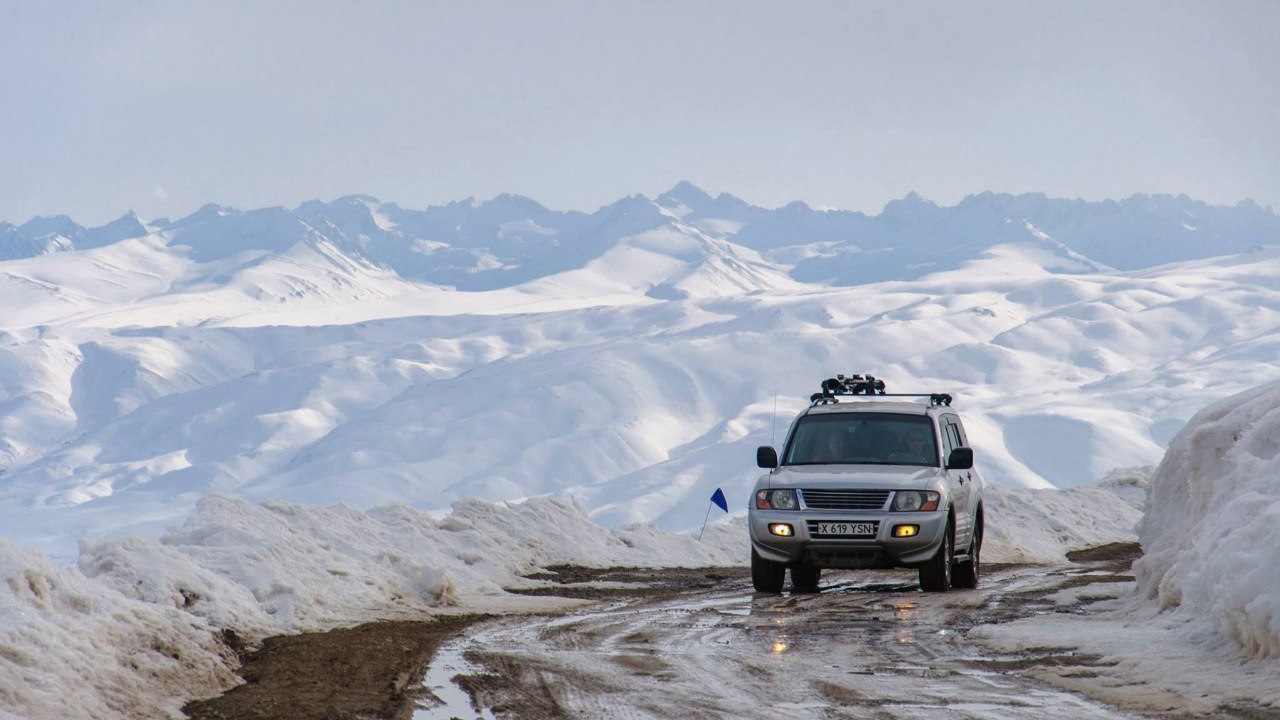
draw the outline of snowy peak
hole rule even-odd
[[[799,288],[785,273],[750,250],[703,234],[693,227],[679,223],[667,223],[655,228],[623,238],[613,247],[587,264],[585,270],[593,275],[593,284],[602,287],[613,287],[615,292],[644,294],[652,298],[663,300],[732,296],[767,290],[793,290]],[[578,270],[551,277],[558,282],[573,283]]]
[[[728,193],[721,193],[714,198],[688,181],[682,181],[670,190],[658,196],[654,202],[672,215],[697,225],[702,229],[714,233],[732,234],[752,220],[766,215],[769,211],[751,205]]]
[[[698,187],[687,181],[681,181],[671,189],[657,196],[654,203],[682,217],[692,212],[696,212],[713,204],[714,199]]]
[[[131,210],[120,218],[102,226],[84,231],[84,241],[77,244],[76,249],[81,249],[104,246],[127,239],[143,237],[150,233],[151,229]]]
[[[376,199],[366,196],[353,195],[339,198],[329,203],[313,200],[302,204],[292,212],[323,233],[330,229],[350,239],[378,237],[395,226],[394,222],[387,218],[380,204]]]
[[[527,197],[505,193],[497,196],[490,200],[480,203],[476,210],[476,215],[494,215],[502,217],[514,217],[521,216],[530,217],[543,215],[549,212],[547,208]]]
[[[67,215],[59,215],[51,217],[35,217],[17,229],[30,237],[39,238],[53,236],[60,236],[70,238],[78,238],[82,236],[84,228],[73,221]]]
[[[644,195],[632,195],[601,208],[592,218],[598,220],[597,227],[609,228],[623,236],[644,231],[671,221],[673,217]]]
[[[192,260],[203,263],[222,259],[247,252],[283,253],[306,238],[312,229],[299,218],[285,208],[267,208],[243,212],[211,204],[205,206],[195,213],[174,223],[166,232],[170,247],[184,249]]]
[[[931,213],[940,209],[935,203],[924,198],[916,192],[912,191],[902,198],[889,201],[885,206],[882,212],[882,216],[894,217],[915,215],[923,213]]]
[[[51,217],[36,217],[17,227],[7,223],[0,225],[0,260],[17,259],[70,250],[84,238],[85,229],[64,214]]]

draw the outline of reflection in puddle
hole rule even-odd
[[[470,696],[453,681],[456,676],[476,673],[477,669],[464,659],[462,649],[468,641],[464,638],[443,645],[429,666],[427,673],[422,682],[423,687],[431,692],[436,702],[425,700],[415,709],[412,720],[455,720],[459,718],[476,718],[480,720],[494,720],[494,715],[487,708],[476,711],[472,705]]]
[[[896,640],[898,644],[915,644],[916,640],[914,632],[914,626],[918,612],[916,603],[909,601],[891,601],[891,605],[894,609],[894,619],[902,626],[897,629]]]

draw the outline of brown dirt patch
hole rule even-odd
[[[416,686],[439,646],[484,616],[448,616],[430,621],[383,621],[321,633],[269,637],[257,651],[244,652],[234,635],[224,638],[232,648],[241,652],[242,666],[238,672],[247,682],[219,696],[186,704],[183,711],[194,720],[263,720],[384,718],[394,720],[411,719],[417,699],[424,691]]]
[[[1118,575],[1114,574],[1106,575],[1091,574],[1087,575],[1072,575],[1066,577],[1058,589],[1070,589],[1094,584],[1107,583],[1117,583],[1132,582],[1136,578],[1132,575]]]
[[[1101,668],[1113,667],[1118,663],[1106,661],[1099,655],[1080,653],[1064,653],[1059,650],[1045,652],[1030,649],[1027,656],[1008,659],[976,659],[969,661],[973,666],[1004,672],[1017,671],[1040,667]]]
[[[678,591],[710,589],[727,580],[747,580],[750,569],[741,567],[686,568],[638,568],[634,567],[590,568],[566,565],[548,567],[546,572],[530,575],[525,577],[555,584],[537,588],[506,588],[507,592],[532,596],[551,596],[593,600],[639,597],[665,596]],[[603,582],[628,583],[634,587],[597,587],[590,584]]]
[[[259,650],[249,651],[234,633],[225,633],[222,640],[241,657],[243,684],[215,698],[188,703],[183,710],[192,720],[335,720],[377,718],[408,720],[424,691],[418,685],[438,647],[484,616],[452,616],[429,621],[379,621],[348,629],[268,638]],[[727,580],[748,580],[747,568],[587,568],[575,566],[554,566],[530,578],[555,584],[540,588],[510,590],[522,594],[594,599],[659,597],[677,592],[710,589]],[[479,658],[490,667],[498,665],[502,671],[494,675],[476,675],[459,682],[471,694],[486,697],[532,670],[515,705],[532,717],[563,717],[563,710],[536,668],[517,668],[500,656]],[[663,668],[641,655],[631,659],[637,672],[660,674]],[[596,582],[631,583],[636,587],[591,587]]]
[[[1113,543],[1067,552],[1066,556],[1069,561],[1078,563],[1091,562],[1122,562],[1127,561],[1126,566],[1131,565],[1134,560],[1141,556],[1141,547],[1139,543],[1132,542]]]
[[[1214,709],[1215,717],[1233,720],[1280,720],[1280,708],[1261,706],[1253,702],[1238,702],[1220,705]]]

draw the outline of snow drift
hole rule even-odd
[[[701,540],[640,525],[607,530],[589,519],[582,507],[569,500],[541,498],[511,506],[475,500],[461,502],[443,518],[399,504],[362,512],[345,506],[311,507],[275,502],[254,505],[225,496],[205,497],[189,520],[157,539],[84,540],[78,567],[60,568],[41,554],[0,538],[0,719],[180,717],[184,700],[214,695],[236,684],[235,659],[216,634],[229,630],[252,643],[272,634],[335,628],[378,618],[417,617],[456,611],[500,611],[552,605],[551,601],[508,594],[503,589],[538,584],[525,576],[551,565],[667,567],[740,564],[746,553],[746,533],[739,520],[710,526]]]
[[[1150,466],[1114,470],[1095,484],[1058,490],[1034,490],[989,486],[985,493],[987,527],[984,542],[983,559],[988,561],[1034,563],[1065,562],[1067,551],[1106,544],[1133,541],[1146,495]]]
[[[1251,656],[1273,657],[1280,653],[1280,404],[1280,382],[1274,382],[1215,403],[1194,416],[1178,435],[1152,478],[1149,504],[1138,534],[1145,554],[1134,567],[1140,589],[1162,609],[1174,609],[1194,625],[1232,641]]]
[[[213,694],[236,683],[229,651],[212,635],[212,627],[196,616],[172,607],[129,598],[73,568],[59,568],[37,552],[21,548],[0,537],[0,718],[118,718],[179,717],[183,698]]]

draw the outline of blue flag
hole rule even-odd
[[[728,512],[728,508],[727,501],[723,492],[720,488],[717,488],[711,497],[711,502],[720,507],[723,511]]]

